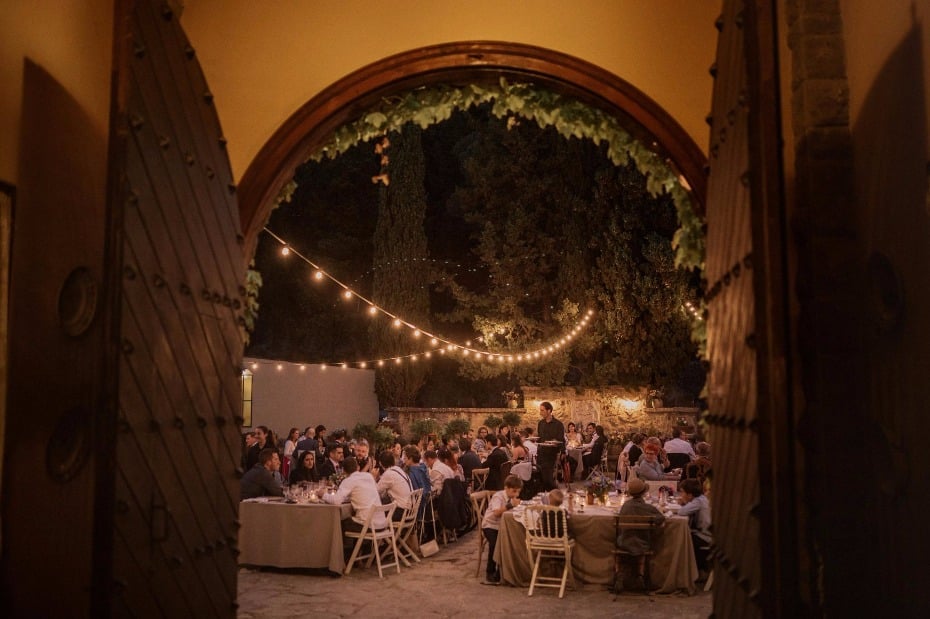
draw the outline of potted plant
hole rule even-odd
[[[424,436],[437,435],[441,428],[441,425],[439,421],[430,417],[415,420],[410,426],[410,432],[415,442]]]
[[[496,432],[497,429],[504,423],[502,418],[492,414],[487,417],[484,421],[484,425],[488,427],[490,431]]]
[[[442,433],[444,437],[452,439],[458,439],[469,431],[471,427],[469,421],[463,418],[454,418],[447,423]]]
[[[519,412],[515,411],[506,411],[502,416],[502,424],[509,426],[513,429],[518,427],[522,420],[522,416]]]

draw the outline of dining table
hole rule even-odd
[[[588,505],[582,513],[576,508],[568,519],[570,536],[575,540],[569,584],[583,583],[612,586],[614,575],[614,554],[617,532],[618,506]],[[651,581],[661,594],[683,591],[693,594],[698,573],[687,517],[669,516],[665,521],[653,542],[654,555],[651,561]],[[503,513],[494,557],[500,569],[502,582],[523,588],[529,585],[532,574],[532,566],[526,547],[526,536],[520,509]]]
[[[348,503],[334,505],[322,502],[306,502],[290,503],[281,498],[264,497],[241,501],[239,511],[239,565],[270,566],[284,568],[326,568],[332,572],[341,574],[345,567],[341,521],[352,516],[352,506]]]

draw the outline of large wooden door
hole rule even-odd
[[[4,454],[2,599],[4,616],[50,617],[54,616],[227,617],[235,615],[241,412],[240,382],[243,261],[237,199],[217,115],[195,54],[170,8],[155,0],[116,1],[113,112],[109,136],[93,123],[62,87],[37,64],[25,68],[22,168],[11,258],[9,412]]]
[[[124,125],[126,150],[122,202],[122,245],[118,430],[116,436],[112,612],[116,615],[226,617],[234,614],[236,591],[236,550],[241,410],[239,374],[243,346],[238,323],[242,310],[243,276],[238,209],[231,172],[212,98],[196,57],[173,13],[161,3],[137,0],[132,15]]]

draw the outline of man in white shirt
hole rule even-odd
[[[404,512],[410,505],[410,495],[413,490],[412,482],[407,474],[401,467],[397,466],[393,453],[386,450],[380,456],[379,460],[383,471],[377,483],[377,488],[381,497],[386,498],[398,505],[394,513],[393,520],[400,520]]]
[[[692,461],[695,457],[695,453],[691,444],[691,443],[685,440],[685,434],[684,430],[674,430],[674,438],[669,440],[664,444],[664,448],[667,454],[679,453],[688,455]]]
[[[370,507],[382,505],[378,488],[371,474],[358,471],[358,462],[353,457],[343,461],[343,470],[348,476],[343,480],[335,493],[323,495],[325,502],[337,505],[346,502],[351,502],[354,514],[352,518],[343,521],[343,532],[350,531],[361,531],[368,516]],[[371,524],[373,528],[379,530],[385,528],[388,523],[383,513],[377,513],[374,517]]]
[[[439,494],[442,490],[443,484],[446,479],[451,479],[455,477],[455,472],[447,465],[438,459],[437,451],[431,450],[427,450],[423,456],[429,469],[432,494]]]

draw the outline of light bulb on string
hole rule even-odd
[[[319,281],[323,279],[325,274],[321,271],[319,270],[315,271],[315,272],[313,276],[315,280]]]
[[[343,297],[348,300],[352,298],[353,294],[352,291],[347,289],[343,293]]]
[[[281,255],[287,257],[285,256],[289,256],[290,252],[290,248],[286,245],[281,249]]]

